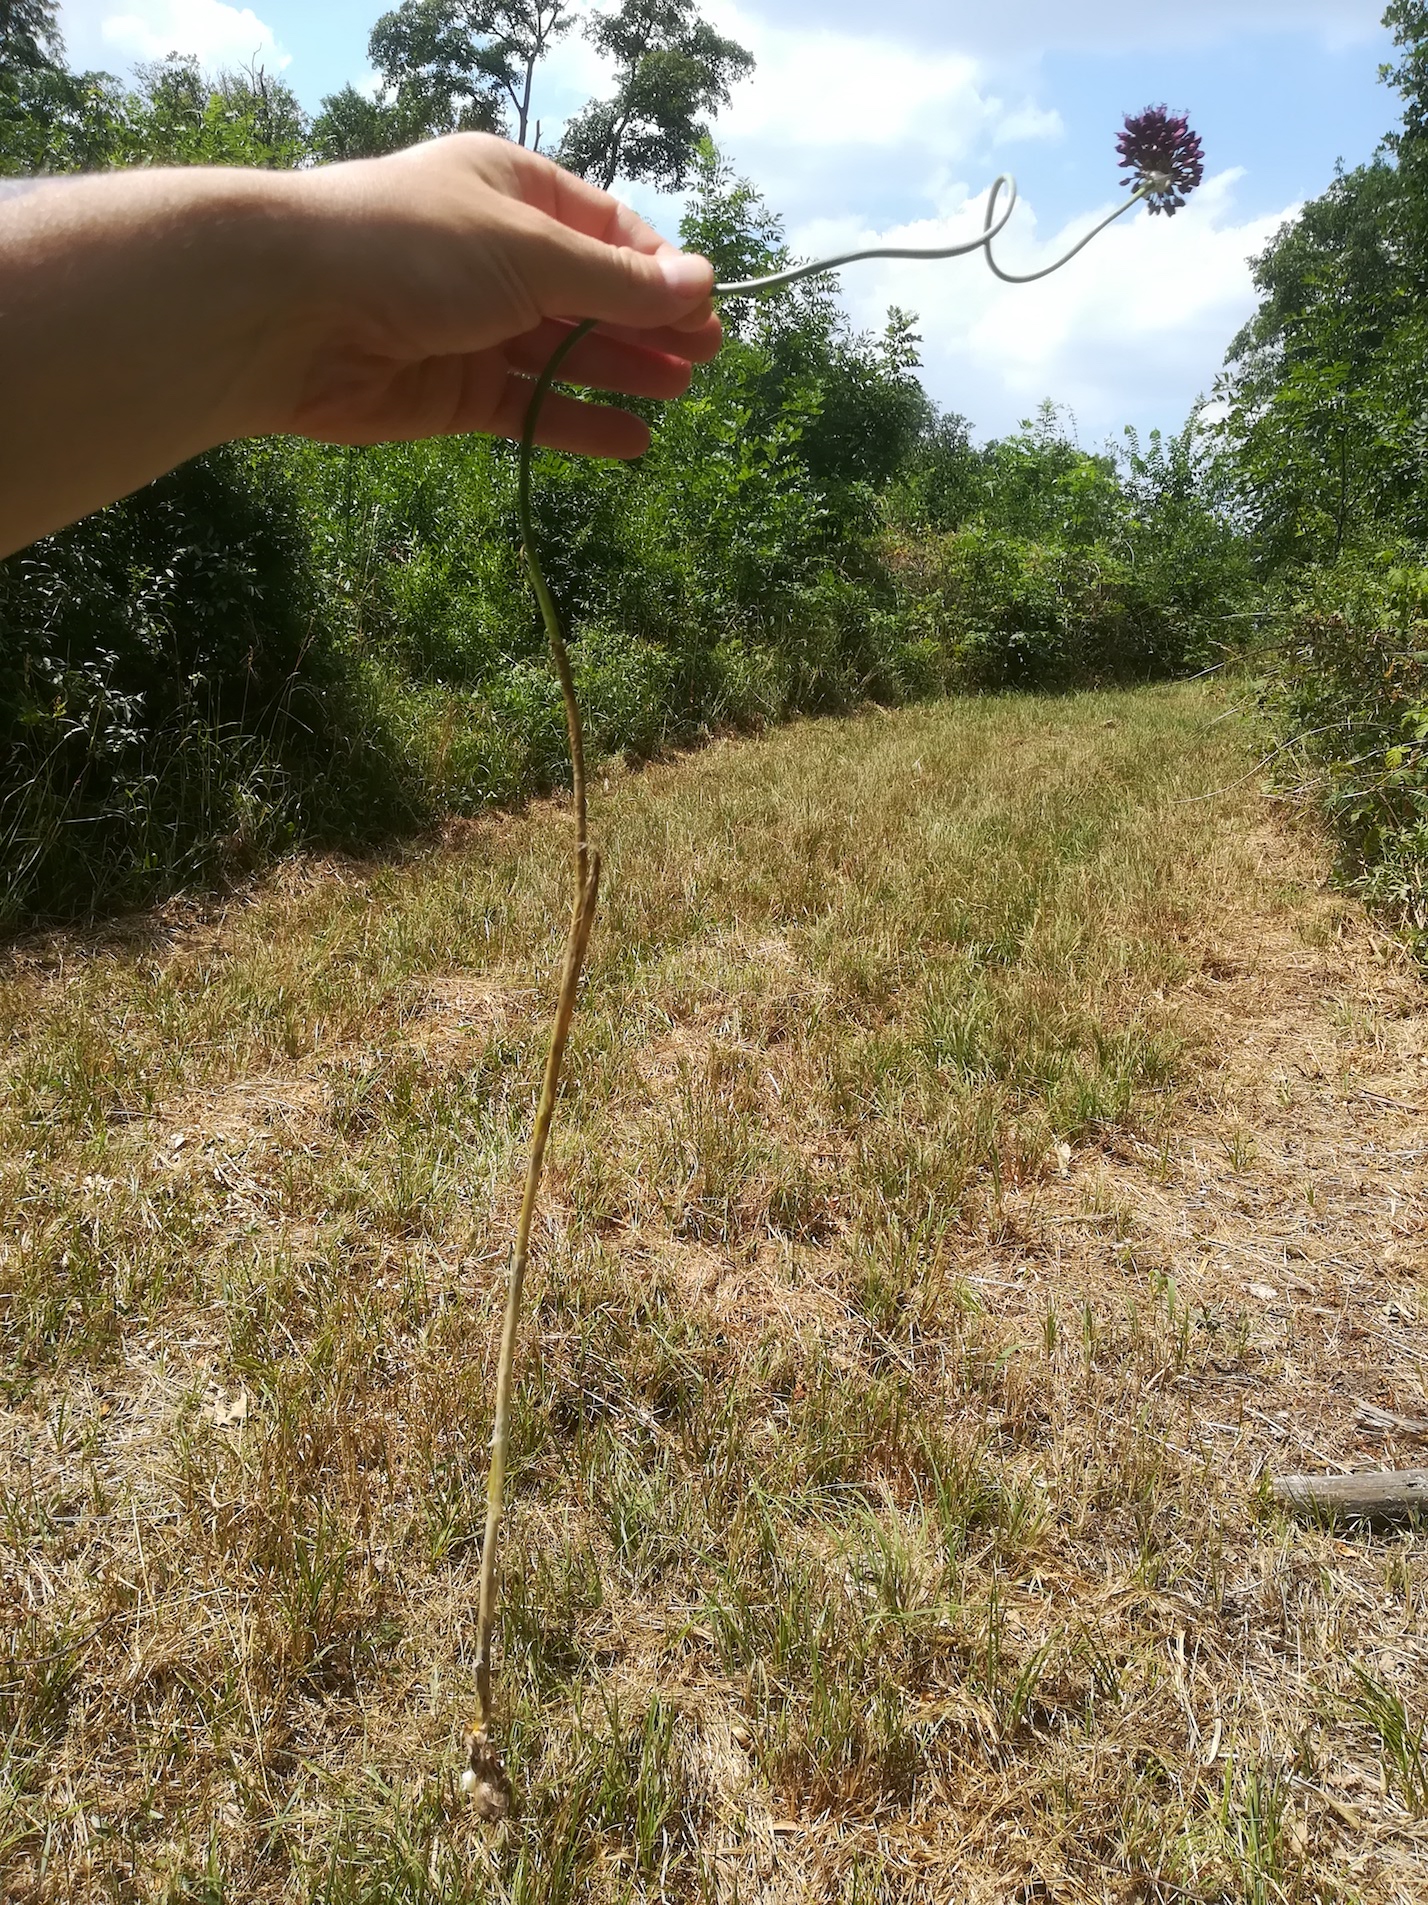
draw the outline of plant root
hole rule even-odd
[[[510,1812],[513,1796],[512,1782],[484,1727],[467,1732],[462,1739],[469,1759],[460,1781],[461,1789],[469,1798],[477,1815],[482,1821],[494,1824],[503,1821]]]

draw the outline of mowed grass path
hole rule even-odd
[[[956,1899],[1376,1900],[1422,1896],[1411,1753],[1394,1760],[1349,1657],[1422,1610],[1420,1549],[1293,1529],[1266,1508],[1253,1446],[1205,1443],[1286,1361],[1242,1286],[1187,1295],[1176,1252],[1210,1263],[1195,1222],[1168,1199],[1238,1035],[1206,991],[1266,945],[1318,972],[1356,926],[1261,794],[1250,735],[1214,690],[1193,686],[1055,699],[992,699],[814,722],[595,784],[606,884],[527,1297],[499,1659],[504,1748],[520,1800],[504,1835],[480,1827],[453,1787],[472,1686],[475,1593],[503,1274],[567,906],[565,817],[554,805],[479,825],[396,864],[294,864],[215,919],[171,913],[105,940],[21,947],[3,977],[0,1504],[0,1895],[13,1900]],[[1364,1673],[1411,1725],[1422,1673],[1383,1675],[1370,1651]],[[1220,1174],[1250,1169],[1251,1133],[1221,1142]],[[1377,1780],[1368,1800],[1333,1782],[1350,1762]]]

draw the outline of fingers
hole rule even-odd
[[[649,255],[676,248],[623,201],[556,166],[552,166],[551,203],[541,208],[565,226],[608,244],[622,246]]]
[[[713,267],[705,259],[664,247],[652,253],[602,242],[534,212],[514,226],[510,235],[520,274],[543,317],[590,318],[640,330],[669,326],[702,330],[712,312]]]
[[[620,200],[535,153],[485,135],[466,135],[462,144],[486,178],[535,214],[515,227],[527,236],[523,275],[549,317],[592,315],[602,320],[644,328],[659,324],[699,333],[712,313],[713,268],[707,261],[677,249]]]
[[[683,395],[690,383],[691,367],[688,359],[595,332],[577,344],[560,369],[560,380],[639,397],[670,399]],[[550,322],[512,342],[505,352],[513,368],[537,377],[564,336],[569,335],[567,327]]]
[[[694,365],[710,362],[717,354],[722,342],[722,327],[716,315],[687,320],[694,327],[686,329],[680,323],[645,331],[618,325],[603,326],[600,334],[681,357]]]
[[[643,420],[618,408],[582,402],[558,392],[550,392],[543,403],[535,441],[542,446],[582,455],[628,460],[642,455],[649,448],[650,432]],[[512,373],[490,419],[481,426],[491,433],[513,439],[521,438],[534,385],[532,380]]]
[[[433,169],[448,202],[476,215],[488,263],[498,263],[511,284],[516,309],[529,300],[542,318],[594,318],[636,333],[665,328],[689,337],[690,346],[675,344],[674,352],[702,362],[717,349],[718,332],[712,318],[713,268],[707,261],[674,248],[627,206],[599,188],[567,172],[543,156],[486,134],[457,134],[376,163]],[[487,190],[471,195],[478,179]]]
[[[483,171],[493,164],[505,174],[504,185],[527,204],[573,230],[611,245],[620,246],[652,255],[662,249],[675,249],[629,207],[606,191],[569,172],[545,156],[486,135],[471,135],[472,149]]]
[[[540,207],[560,224],[615,247],[625,248],[652,258],[679,261],[691,256],[670,243],[626,204],[553,165],[552,196],[549,204]],[[707,299],[675,324],[675,329],[697,331],[706,326],[713,310]],[[678,264],[665,268],[684,269]],[[712,289],[712,270],[708,282]]]

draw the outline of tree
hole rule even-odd
[[[490,36],[491,9],[481,0],[404,0],[404,4],[378,19],[369,40],[369,56],[382,77],[381,104],[394,112],[403,132],[423,138],[459,130],[504,130],[499,96],[504,63],[499,44]]]
[[[681,243],[713,262],[718,282],[739,282],[777,273],[791,264],[780,217],[769,209],[752,182],[738,177],[706,133],[697,146],[690,161],[692,192],[680,226]],[[743,336],[771,308],[763,298],[734,298],[721,301],[720,315],[726,336]]]
[[[63,71],[63,40],[58,26],[56,0],[0,0],[0,87],[22,75],[46,70]]]
[[[1113,458],[1084,451],[1075,439],[1075,418],[1069,410],[1046,399],[1032,418],[1023,419],[1019,431],[987,444],[980,454],[982,497],[980,513],[985,521],[1004,533],[1070,546],[1085,546],[1113,539],[1121,514],[1121,498]]]
[[[853,332],[826,283],[812,278],[765,297],[724,301],[720,311],[731,339],[720,359],[728,368],[728,386],[746,412],[746,427],[756,436],[786,430],[805,478],[844,527],[865,511],[869,496],[901,466],[929,421],[930,406],[917,375],[919,341],[912,316],[893,307],[882,335]],[[781,223],[749,181],[737,177],[705,135],[690,160],[694,191],[680,228],[683,245],[709,255],[721,278],[759,276],[791,264]]]
[[[122,123],[116,130],[115,160],[185,164],[222,164],[288,168],[301,164],[308,152],[308,123],[292,90],[258,64],[209,79],[193,56],[172,56],[136,69],[137,85],[124,97]]]
[[[1428,524],[1425,514],[1425,344],[1419,247],[1411,234],[1425,207],[1403,168],[1381,157],[1338,178],[1284,227],[1253,266],[1261,306],[1231,344],[1219,394],[1227,403],[1223,431],[1236,456],[1242,489],[1271,560],[1334,558],[1375,524],[1392,519],[1411,533]]]
[[[954,412],[940,413],[929,403],[925,423],[899,474],[899,482],[891,503],[892,519],[921,533],[954,531],[975,514],[984,497],[981,456],[971,443],[971,426],[966,418]]]
[[[608,189],[618,175],[640,179],[672,191],[685,189],[709,130],[700,117],[730,103],[731,87],[753,69],[754,59],[741,45],[722,37],[695,13],[693,0],[623,0],[615,13],[597,16],[586,29],[590,38],[616,65],[616,91],[608,100],[592,102],[568,124],[558,154],[562,164]]]
[[[175,56],[137,68],[133,85],[126,89],[108,75],[43,68],[23,76],[13,89],[0,82],[0,173],[64,172],[150,163],[247,165],[287,168],[304,163],[310,152],[308,120],[291,89],[257,65],[208,77],[193,57]]]
[[[102,163],[107,153],[113,105],[118,90],[107,74],[72,74],[66,68],[55,0],[0,0],[0,174],[29,175]]]
[[[350,87],[326,99],[314,130],[315,144],[324,157],[371,156],[456,130],[510,131],[520,144],[539,143],[539,122],[531,119],[536,71],[551,47],[572,25],[571,0],[405,0],[378,20],[369,41],[369,56],[381,76],[381,95],[374,102]]]
[[[382,80],[378,99],[370,101],[350,87],[326,99],[313,133],[323,156],[348,157],[387,151],[451,131],[473,129],[506,132],[522,145],[540,146],[541,122],[535,115],[536,77],[551,48],[574,24],[578,0],[404,0],[373,28],[368,53]],[[562,163],[609,188],[618,173],[681,190],[688,181],[700,143],[708,134],[702,117],[728,101],[730,86],[754,64],[747,51],[719,35],[694,12],[694,0],[623,0],[616,12],[591,18],[586,32],[616,64],[616,89],[611,98],[590,104],[569,123],[557,154]]]
[[[1428,5],[1422,0],[1390,0],[1382,21],[1391,31],[1402,56],[1396,65],[1382,65],[1379,76],[1401,94],[1405,103],[1402,126],[1385,137],[1385,148],[1400,160],[1417,158],[1428,139]]]
[[[506,4],[493,8],[494,28],[506,57],[501,79],[516,111],[515,136],[519,144],[526,145],[530,131],[534,78],[538,66],[555,40],[564,35],[573,23],[570,0],[507,0]],[[541,127],[537,121],[532,142],[538,147]]]
[[[1271,561],[1334,559],[1358,542],[1428,535],[1428,323],[1423,314],[1428,285],[1428,7],[1419,0],[1394,0],[1385,17],[1401,56],[1380,73],[1402,98],[1402,119],[1371,162],[1339,176],[1284,227],[1254,265],[1260,308],[1232,343],[1218,394],[1227,401],[1223,434],[1234,452],[1242,495],[1257,519],[1262,544]]]
[[[319,160],[333,162],[380,156],[419,141],[425,135],[422,128],[407,126],[394,106],[376,100],[349,84],[336,94],[325,97],[312,128],[312,146]]]

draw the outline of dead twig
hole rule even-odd
[[[1355,1425],[1365,1429],[1408,1436],[1417,1439],[1428,1439],[1428,1420],[1403,1416],[1362,1401],[1357,1404],[1355,1415]]]
[[[1286,1475],[1272,1480],[1273,1498],[1292,1509],[1328,1520],[1392,1520],[1428,1510],[1428,1469],[1417,1469],[1337,1475]]]

